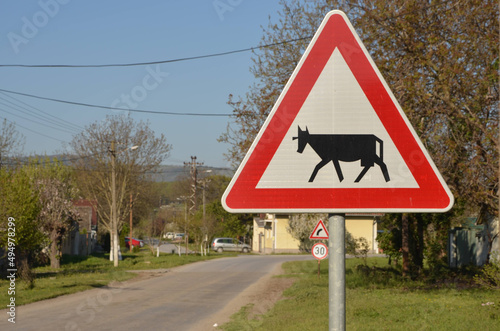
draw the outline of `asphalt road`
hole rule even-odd
[[[1,330],[161,330],[213,330],[214,317],[234,303],[236,298],[248,288],[274,271],[285,261],[310,259],[310,256],[288,256],[284,255],[266,256],[247,255],[234,258],[225,258],[196,263],[164,271],[160,276],[144,280],[112,284],[108,287],[96,289],[22,306],[17,308],[15,325],[8,323],[6,311],[2,310],[3,316],[0,322]]]

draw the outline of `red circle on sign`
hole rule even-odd
[[[316,259],[321,260],[327,257],[328,255],[328,248],[325,244],[321,243],[316,243],[312,248],[312,254]]]

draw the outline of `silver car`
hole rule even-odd
[[[216,251],[220,253],[224,251],[240,251],[244,253],[247,253],[251,250],[251,246],[250,246],[235,239],[231,238],[215,238],[212,242],[211,246],[213,251]]]

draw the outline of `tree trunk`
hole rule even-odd
[[[117,267],[119,263],[119,239],[117,231],[115,231],[113,235],[113,258],[114,266]]]
[[[114,237],[112,232],[110,232],[110,248],[109,261],[114,261],[114,252],[113,254],[114,250]]]
[[[31,289],[34,287],[35,278],[35,274],[33,273],[29,264],[29,253],[24,251],[20,251],[22,252],[16,257],[18,258],[17,263],[17,274],[19,278],[27,282],[28,284],[28,288]]]
[[[50,237],[51,242],[50,245],[49,255],[51,268],[59,269],[60,267],[60,252],[59,245],[60,239],[57,230],[52,230]]]
[[[420,275],[423,269],[424,251],[424,221],[422,217],[422,215],[416,215],[417,227],[417,232],[418,240],[416,246],[415,252],[414,263],[417,268],[418,275],[419,273]]]
[[[121,255],[119,242],[119,238],[117,232],[112,232],[110,235],[110,253],[109,260],[114,262],[114,266],[117,267],[119,263],[119,260],[121,260]]]
[[[409,252],[409,215],[405,213],[403,214],[402,215],[402,260],[403,258],[402,267],[402,273],[403,277],[405,277],[409,276],[410,269]]]

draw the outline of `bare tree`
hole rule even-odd
[[[23,148],[25,139],[23,135],[17,131],[15,123],[6,121],[8,119],[4,119],[0,128],[0,169],[2,166],[3,160],[6,156],[10,156],[13,152]]]
[[[134,201],[145,196],[143,183],[147,178],[168,155],[171,148],[163,134],[156,136],[147,123],[142,121],[136,122],[129,115],[108,115],[105,120],[88,125],[84,131],[76,135],[70,143],[71,152],[75,155],[72,162],[77,169],[80,186],[84,194],[97,202],[97,210],[104,228],[109,231],[111,235],[112,253],[109,258],[114,261],[114,265],[118,266],[118,257],[119,245],[118,234],[125,219],[128,215],[130,193],[134,196]]]

